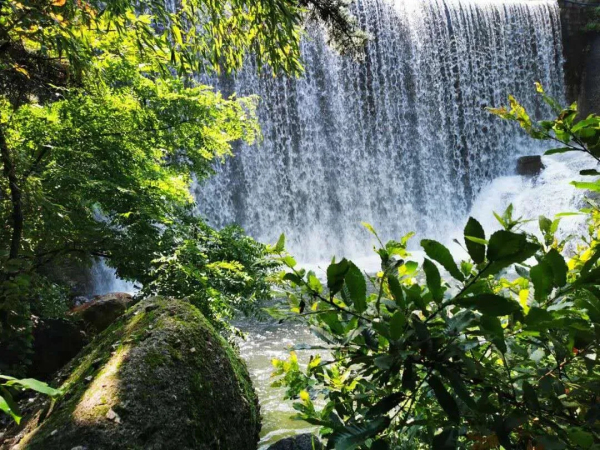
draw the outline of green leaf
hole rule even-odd
[[[396,303],[399,307],[403,309],[406,307],[403,291],[399,281],[395,276],[389,276],[387,279],[389,288],[392,295]]]
[[[501,323],[499,319],[495,316],[484,315],[480,317],[480,325],[481,329],[489,340],[504,354],[507,350],[506,344],[504,338],[504,331]]]
[[[421,245],[424,249],[427,256],[441,264],[454,278],[460,281],[464,281],[464,276],[456,264],[449,250],[437,241],[425,239],[421,241]]]
[[[327,285],[332,295],[333,295],[341,290],[344,284],[344,280],[349,268],[349,263],[347,259],[343,259],[338,263],[332,263],[328,266],[327,271]]]
[[[563,257],[557,250],[553,248],[544,256],[544,261],[551,267],[553,276],[553,281],[555,286],[560,287],[564,287],[567,281],[567,277],[568,267]]]
[[[434,436],[432,444],[432,450],[453,450],[457,448],[458,440],[458,431],[454,428],[443,430],[439,435]]]
[[[348,289],[350,298],[352,301],[357,312],[360,313],[364,312],[367,308],[366,295],[367,292],[366,287],[366,282],[364,276],[358,267],[353,263],[349,261],[347,272],[345,276],[345,283]]]
[[[450,421],[458,423],[460,420],[460,411],[455,400],[448,392],[440,379],[433,374],[428,381],[429,386],[431,387],[440,405],[447,415]]]
[[[538,447],[540,444],[544,450],[562,450],[566,448],[566,444],[559,439],[558,437],[549,435],[543,435],[538,436],[534,436]]]
[[[582,182],[572,181],[570,184],[574,186],[579,189],[583,189],[592,191],[596,192],[600,192],[600,182],[596,181],[597,182]]]
[[[320,281],[313,271],[309,271],[307,277],[307,282],[310,289],[318,293],[321,293],[323,289],[322,285]]]
[[[470,217],[464,229],[465,243],[469,254],[472,260],[477,264],[482,263],[485,259],[485,246],[480,242],[485,240],[485,233],[480,223],[474,218]],[[473,238],[478,239],[479,242],[473,240]]]
[[[424,258],[423,268],[426,275],[427,286],[432,295],[434,301],[439,302],[443,296],[443,292],[441,284],[441,277],[438,269],[434,263],[429,260],[430,259]]]
[[[396,340],[400,339],[403,335],[406,322],[405,314],[399,310],[395,312],[390,321],[390,334],[392,339]]]
[[[397,406],[406,396],[403,392],[397,392],[389,395],[385,397],[379,401],[373,406],[368,410],[365,416],[367,418],[371,418],[384,415]]]
[[[457,302],[459,305],[476,310],[485,315],[496,316],[505,316],[521,309],[519,304],[515,301],[511,299],[493,294],[486,293],[471,297],[460,299]]]
[[[361,225],[364,227],[371,233],[379,240],[379,238],[373,226],[370,224],[366,222],[361,222]]]
[[[295,259],[291,256],[288,255],[281,258],[280,259],[281,262],[285,265],[291,268],[295,267],[296,263]]]
[[[527,315],[525,319],[525,323],[528,328],[537,329],[541,330],[548,329],[554,320],[554,316],[549,312],[545,310],[538,307],[532,307]]]
[[[288,272],[290,273],[286,273],[283,277],[284,280],[292,282],[297,285],[299,286],[303,285],[303,281],[302,280],[299,276],[294,273]]]
[[[572,428],[568,430],[568,434],[569,438],[575,445],[580,447],[584,449],[589,449],[594,443],[594,436],[590,433],[585,431],[580,428]]]
[[[586,261],[583,266],[581,270],[582,275],[583,274],[587,274],[592,269],[595,264],[600,258],[600,245],[594,248],[595,251],[591,258]]]
[[[329,437],[329,441],[333,443],[336,450],[353,450],[363,444],[368,439],[377,435],[388,427],[390,423],[390,419],[387,417],[379,417],[365,423],[360,423],[346,426],[343,430],[336,431]]]
[[[580,171],[580,175],[585,176],[596,176],[600,175],[600,172],[594,169],[588,169],[586,170],[582,170]]]
[[[552,221],[546,217],[544,216],[539,216],[539,226],[541,231],[545,234],[546,234],[550,233],[552,225]]]
[[[474,411],[478,411],[477,405],[474,399],[464,383],[461,377],[458,372],[452,370],[444,369],[439,371],[449,382],[453,389],[457,397],[465,403],[468,407]]]
[[[551,266],[543,261],[530,270],[530,276],[535,289],[535,299],[538,301],[545,299],[551,292],[553,288],[553,275]]]
[[[412,361],[407,360],[405,364],[402,376],[402,384],[401,386],[403,391],[411,392],[415,388],[417,380]]]
[[[532,410],[537,411],[540,409],[540,404],[538,399],[537,394],[533,386],[529,382],[525,381],[522,386],[523,392],[523,398],[526,405]]]
[[[568,152],[575,151],[575,150],[569,147],[564,147],[560,148],[557,148],[548,150],[543,154],[547,156],[555,154],[559,154]]]
[[[34,391],[51,396],[55,396],[60,395],[61,391],[57,389],[51,388],[48,384],[31,378],[26,378],[28,379],[12,380],[5,383],[6,386],[21,386],[22,388],[34,390]]]
[[[279,238],[274,248],[274,252],[276,252],[278,253],[283,251],[285,247],[285,235],[282,233]]]
[[[18,425],[20,424],[21,418],[20,412],[17,405],[14,401],[11,394],[7,389],[0,385],[0,410],[1,410],[10,415],[17,424]]]
[[[490,274],[494,274],[507,267],[515,263],[523,262],[535,254],[540,249],[539,245],[527,241],[525,234],[518,234],[505,230],[501,230],[494,233],[490,238],[487,253],[487,258],[491,263],[486,273]]]

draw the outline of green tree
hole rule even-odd
[[[168,9],[168,2],[119,0],[24,0],[0,3],[0,218],[0,345],[2,370],[26,359],[30,326],[30,309],[51,296],[53,302],[64,290],[43,275],[44,268],[66,259],[87,266],[93,257],[104,257],[120,276],[144,283],[146,293],[161,293],[190,297],[218,324],[244,302],[269,295],[264,279],[272,264],[260,262],[266,249],[232,228],[217,234],[194,215],[194,203],[188,189],[193,177],[201,182],[211,173],[213,161],[231,155],[232,141],[253,142],[260,135],[254,113],[257,98],[224,98],[210,87],[198,85],[190,75],[199,71],[231,72],[240,68],[248,56],[255,59],[259,68],[293,75],[301,72],[300,43],[303,23],[309,16],[319,18],[331,32],[331,36],[347,48],[365,41],[342,1],[296,0],[227,1],[185,0]]]
[[[283,237],[273,249],[287,269],[279,275],[288,297],[288,306],[272,312],[281,319],[303,319],[324,342],[327,356],[312,355],[307,367],[301,367],[294,352],[289,360],[274,360],[276,385],[287,387],[287,397],[297,399],[298,418],[319,426],[331,449],[431,448],[436,449],[596,449],[600,447],[600,301],[600,210],[593,200],[588,201],[589,236],[583,236],[572,259],[564,259],[565,244],[578,242],[573,237],[562,240],[556,237],[560,219],[539,218],[539,236],[521,231],[522,219],[513,217],[512,206],[498,219],[503,229],[488,236],[477,221],[470,217],[464,231],[464,247],[470,258],[457,264],[450,251],[439,242],[425,239],[420,242],[426,256],[422,264],[415,263],[407,249],[408,235],[399,241],[381,242],[371,225],[366,225],[378,240],[381,270],[376,276],[365,276],[351,260],[333,261],[327,269],[326,287],[314,274],[297,267],[295,261],[284,252]],[[491,110],[502,117],[519,123],[533,138],[559,141],[561,147],[546,153],[582,151],[597,159],[600,151],[600,117],[595,115],[576,121],[576,104],[563,110],[538,87],[541,96],[558,113],[555,120],[535,122],[511,96],[510,107]],[[575,185],[599,191],[599,180]],[[583,172],[584,175],[600,175],[594,168]]]

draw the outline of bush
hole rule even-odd
[[[457,264],[449,250],[436,240],[421,240],[426,257],[420,266],[406,249],[410,234],[398,241],[382,242],[376,250],[381,260],[381,272],[368,277],[353,263],[345,259],[329,264],[325,288],[313,272],[297,268],[294,259],[285,253],[283,237],[274,249],[289,270],[280,274],[289,305],[276,313],[281,318],[301,318],[326,344],[327,357],[312,355],[307,368],[301,368],[294,353],[288,361],[274,360],[276,384],[287,386],[287,397],[300,400],[294,405],[301,419],[319,426],[331,449],[433,448],[508,449],[600,449],[600,367],[598,358],[600,343],[600,211],[593,201],[584,212],[589,215],[590,231],[574,257],[566,261],[562,252],[567,241],[557,239],[558,219],[539,218],[540,237],[520,230],[524,220],[513,218],[511,206],[499,219],[503,229],[488,236],[477,221],[470,217],[464,230],[464,246],[470,258]],[[576,104],[563,110],[538,87],[541,96],[557,112],[556,120],[535,122],[511,96],[510,109],[500,108],[491,112],[518,123],[534,138],[560,141],[561,147],[547,153],[581,151],[597,159],[600,155],[600,117],[593,115],[576,122]],[[600,192],[599,180],[576,185]],[[594,168],[583,174],[600,175]],[[378,238],[375,229],[365,225]]]

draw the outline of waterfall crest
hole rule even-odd
[[[214,83],[217,88],[242,95],[255,93],[262,97],[258,113],[265,139],[256,146],[236,148],[236,156],[217,168],[217,175],[195,189],[200,212],[216,227],[238,222],[252,236],[264,242],[274,242],[280,233],[286,233],[289,250],[303,262],[315,262],[335,254],[358,258],[371,252],[371,242],[359,222],[370,222],[384,239],[398,238],[413,229],[426,236],[440,239],[464,219],[480,189],[494,177],[510,174],[518,155],[540,152],[528,139],[517,136],[512,126],[488,114],[483,108],[503,104],[511,93],[533,112],[545,113],[535,96],[534,81],[541,81],[550,94],[563,99],[562,54],[558,5],[552,0],[357,0],[355,12],[362,28],[373,35],[362,64],[337,56],[327,46],[319,28],[310,28],[302,47],[307,72],[298,80],[257,76],[251,64],[234,78]]]

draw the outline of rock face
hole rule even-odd
[[[122,315],[133,302],[133,297],[127,293],[112,293],[96,297],[91,301],[80,305],[71,310],[71,315],[77,319],[81,319],[90,330],[94,333],[100,333],[113,323],[116,319]]]
[[[296,436],[280,440],[274,444],[269,447],[268,450],[321,450],[324,448],[318,438],[311,434],[307,433]]]
[[[597,35],[590,39],[589,50],[587,56],[584,73],[582,81],[580,100],[580,109],[581,119],[592,113],[600,114],[600,35]]]
[[[183,301],[154,297],[140,302],[92,341],[62,373],[64,395],[56,403],[29,414],[25,428],[17,439],[7,440],[1,449],[58,450],[84,448],[91,450],[125,449],[146,450],[256,450],[260,428],[259,406],[246,367],[231,347],[212,327],[196,308]]]
[[[517,166],[516,170],[517,174],[525,176],[535,176],[540,174],[545,167],[541,160],[541,156],[535,155],[533,156],[526,156],[520,157],[517,161]]]
[[[61,319],[38,319],[34,321],[33,332],[33,350],[32,363],[28,375],[33,378],[44,380],[48,380],[61,368],[77,355],[82,348],[87,344],[89,340],[86,334],[77,324],[72,321]]]

